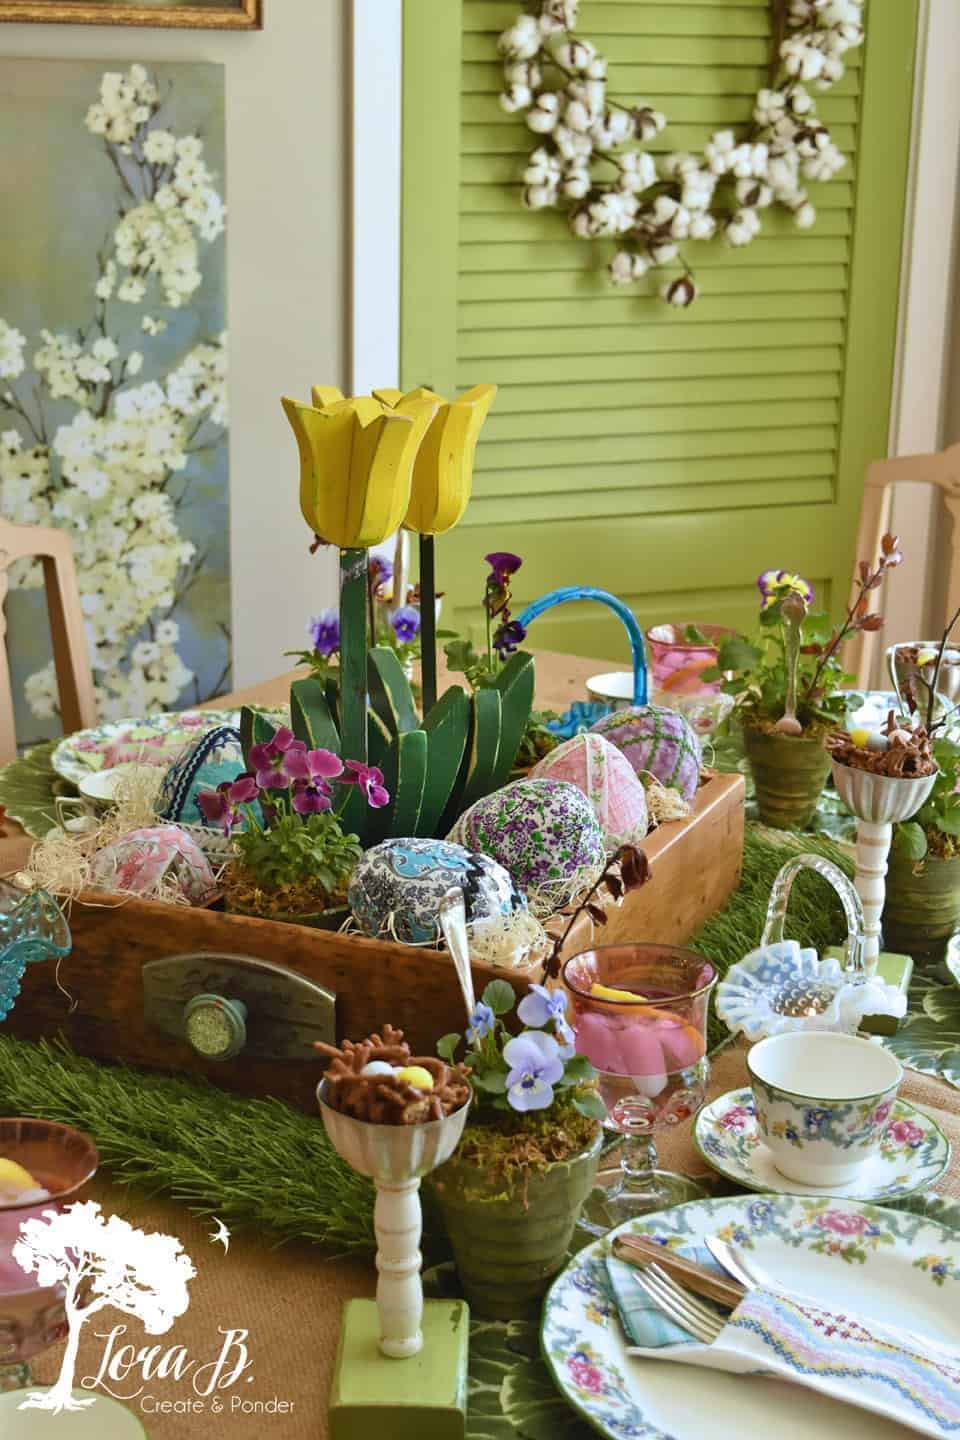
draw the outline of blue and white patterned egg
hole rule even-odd
[[[156,803],[157,817],[179,824],[211,826],[198,807],[196,799],[199,790],[215,789],[219,783],[233,780],[245,770],[240,731],[227,725],[214,728],[201,735],[186,748],[165,774]]]
[[[368,849],[353,871],[347,896],[353,917],[367,936],[395,938],[406,944],[435,944],[440,936],[439,909],[441,900],[453,888],[462,888],[465,897],[467,922],[484,920],[526,909],[526,902],[503,867],[485,855],[471,853],[462,846],[431,838],[392,838]]]
[[[555,913],[597,879],[605,864],[605,837],[589,800],[579,787],[565,780],[534,778],[518,780],[480,799],[462,815],[447,838],[490,856],[506,869],[528,898],[533,913],[541,917]]]

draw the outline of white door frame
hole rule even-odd
[[[368,393],[374,388],[399,386],[402,93],[402,0],[352,0],[350,66],[351,115],[350,246],[349,384],[353,395]]]
[[[897,356],[890,427],[890,455],[936,450],[941,442],[950,339],[954,265],[954,233],[960,159],[960,88],[956,83],[956,58],[960,53],[960,3],[956,0],[921,0],[916,68],[912,150],[902,263]],[[350,72],[352,89],[350,382],[354,394],[399,383],[402,94],[402,0],[351,0],[352,19]]]

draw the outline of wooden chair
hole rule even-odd
[[[947,620],[960,608],[960,443],[942,452],[892,458],[874,462],[867,468],[857,542],[856,558],[876,556],[879,552],[880,538],[888,524],[891,486],[906,484],[932,484],[938,487],[952,524],[950,540],[950,559],[943,620],[930,627],[934,634],[912,637],[918,639],[938,639]],[[856,677],[857,688],[869,688],[879,653],[887,644],[882,631],[869,633],[858,637],[845,658]],[[871,596],[871,608],[883,614],[885,586]],[[886,687],[885,678],[879,682]],[[856,593],[853,586],[850,598]]]
[[[51,528],[13,525],[0,517],[0,765],[16,758],[13,698],[4,636],[6,629],[3,608],[8,586],[7,570],[15,560],[26,557],[41,559],[43,569],[62,724],[66,733],[94,725],[96,721],[96,706],[75,566],[70,539],[66,532]]]

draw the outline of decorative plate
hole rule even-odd
[[[563,1396],[582,1417],[609,1440],[743,1440],[743,1436],[776,1433],[778,1440],[809,1440],[810,1435],[843,1436],[845,1440],[903,1440],[909,1431],[876,1415],[773,1379],[734,1375],[670,1363],[629,1356],[603,1261],[611,1236],[582,1249],[554,1283],[545,1301],[541,1338],[543,1355]],[[733,1241],[784,1287],[873,1318],[935,1336],[948,1345],[960,1346],[960,1234],[919,1215],[845,1200],[781,1195],[752,1196],[692,1203],[631,1221],[612,1233],[646,1234],[674,1248],[700,1243],[710,1234]]]
[[[756,1117],[752,1092],[749,1087],[725,1093],[700,1109],[694,1123],[694,1141],[703,1159],[722,1175],[747,1189],[806,1195],[834,1196],[862,1200],[894,1200],[931,1187],[949,1166],[951,1145],[936,1122],[905,1100],[897,1099],[879,1153],[865,1164],[855,1180],[837,1187],[814,1187],[782,1177],[764,1140]]]
[[[148,718],[133,718],[103,724],[68,736],[53,750],[52,765],[58,774],[78,785],[89,773],[137,760],[138,756],[167,768],[188,744],[209,729],[223,725],[239,727],[241,713],[236,710],[195,709],[161,714]],[[264,710],[265,714],[277,719],[288,718],[288,712],[281,710]]]

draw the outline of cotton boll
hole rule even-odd
[[[530,154],[528,166],[524,173],[525,184],[536,186],[542,185],[555,186],[559,181],[562,170],[558,157],[553,154],[544,147],[539,146]]]
[[[565,161],[573,161],[578,160],[589,161],[593,153],[593,142],[589,135],[580,134],[571,130],[565,124],[559,123],[553,135],[553,140],[559,154]]]
[[[593,124],[592,135],[597,145],[603,149],[615,148],[633,138],[635,130],[635,123],[631,114],[622,110],[608,109],[601,120]]]
[[[580,238],[589,238],[596,233],[593,228],[590,212],[585,206],[571,212],[569,219],[569,223],[572,233]]]
[[[648,106],[635,108],[632,112],[636,133],[643,141],[650,141],[666,128],[666,117],[660,112]]]
[[[605,80],[607,76],[608,65],[606,59],[600,56],[596,56],[587,67],[584,73],[590,80],[599,81]]]
[[[787,91],[789,108],[794,115],[801,116],[808,114],[813,107],[813,100],[802,84],[796,84]]]
[[[747,245],[754,239],[761,227],[759,219],[755,211],[747,208],[742,208],[733,215],[725,227],[725,237],[732,246],[738,247]]]
[[[593,118],[586,105],[582,101],[576,100],[567,104],[563,117],[564,124],[575,132],[582,133],[588,132],[593,122]]]
[[[805,229],[812,228],[816,222],[817,214],[815,207],[808,201],[801,205],[794,213],[794,222],[798,228]]]
[[[697,287],[690,277],[684,276],[664,285],[661,289],[661,297],[669,304],[678,308],[687,308],[693,303],[698,294]]]
[[[532,210],[551,207],[557,202],[557,191],[552,187],[544,185],[527,186],[522,195],[522,202],[525,208]]]
[[[541,47],[541,32],[536,20],[531,16],[520,16],[511,28],[502,33],[498,41],[498,48],[501,54],[513,60],[523,60],[532,58],[537,55]]]
[[[633,257],[626,251],[617,251],[608,265],[608,270],[613,284],[623,285],[631,283],[633,279],[632,261]]]
[[[770,186],[757,179],[743,179],[738,181],[735,190],[737,198],[741,205],[750,208],[767,208],[773,201],[773,191]]]
[[[592,183],[589,170],[575,165],[567,168],[561,186],[562,191],[568,198],[580,200],[584,198],[589,194]]]
[[[710,169],[716,175],[722,175],[727,173],[732,165],[732,156],[736,148],[736,141],[733,131],[722,131],[714,134],[705,146],[704,154]]]
[[[506,113],[511,114],[529,108],[533,101],[533,92],[528,86],[518,85],[513,85],[506,91],[501,93],[499,97],[500,106]]]
[[[665,177],[671,179],[682,179],[700,173],[700,165],[696,156],[687,152],[675,152],[665,156],[661,163],[662,172]]]
[[[709,240],[716,232],[716,219],[706,211],[693,214],[691,218],[689,234],[691,239],[698,240]]]
[[[549,133],[557,127],[559,116],[559,98],[555,93],[546,92],[537,96],[534,106],[527,114],[526,121],[528,127],[536,133]]]
[[[787,100],[783,92],[771,89],[761,89],[758,93],[754,111],[754,120],[759,125],[773,125],[785,115]]]
[[[534,60],[510,63],[504,65],[504,78],[508,86],[518,85],[527,86],[533,89],[537,89],[541,83],[542,73],[540,65]]]
[[[566,41],[556,46],[551,47],[557,62],[563,69],[577,73],[585,72],[597,57],[596,48],[589,42],[577,39]]]
[[[634,150],[619,156],[617,162],[620,171],[619,188],[635,194],[640,194],[654,184],[657,179],[656,163],[648,152],[641,150]]]
[[[676,259],[680,249],[677,244],[670,242],[664,242],[651,245],[649,254],[654,264],[658,265],[667,264]]]

